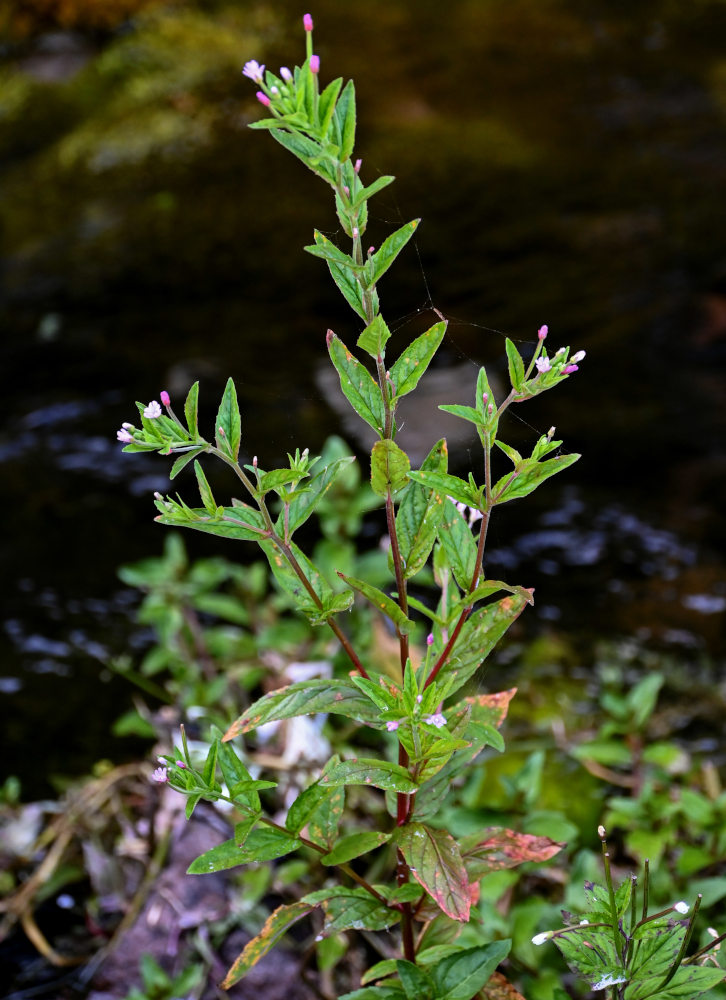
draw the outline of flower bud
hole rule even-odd
[[[256,94],[257,99],[263,106],[268,107],[270,106],[271,102],[270,98],[262,91],[258,91]]]
[[[604,839],[606,835],[606,830],[605,828],[602,824],[598,826],[597,831],[598,835],[600,839]]]
[[[386,727],[387,731],[392,732],[396,731],[399,728],[400,722],[396,720],[386,721]]]
[[[538,332],[538,336],[539,340],[543,340],[547,337],[548,333],[548,326],[544,325],[539,328]]]
[[[575,372],[579,370],[578,365],[574,364],[568,364],[562,371],[563,374],[570,374]]]
[[[290,83],[293,79],[293,75],[288,67],[281,67],[280,72],[281,77],[286,83]]]
[[[426,640],[427,646],[429,646],[433,645],[434,641],[434,637],[433,633],[429,633]]]
[[[548,931],[539,933],[532,937],[532,942],[535,946],[539,946],[546,942],[551,937],[551,932]]]
[[[581,350],[576,353],[571,359],[572,363],[577,363],[581,361],[585,358],[586,354],[586,350]]]
[[[303,16],[303,20],[304,30],[307,32],[311,32],[313,29],[313,20],[311,14],[307,13]]]
[[[359,174],[362,164],[362,159],[358,158],[355,162],[354,166],[354,170],[356,174]]]
[[[320,67],[320,60],[319,56],[314,54],[310,56],[310,62],[309,60],[310,69],[313,74],[318,74]]]
[[[170,406],[170,397],[167,391],[163,390],[160,393],[161,403],[166,407]]]
[[[680,901],[673,905],[673,908],[675,911],[683,915],[687,914],[690,908],[689,904],[684,901]]]

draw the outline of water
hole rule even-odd
[[[546,321],[553,341],[588,350],[582,370],[561,390],[518,410],[506,440],[524,447],[551,425],[584,459],[530,501],[496,512],[487,571],[538,589],[529,629],[629,635],[717,663],[723,658],[726,602],[724,555],[726,284],[718,193],[726,180],[722,5],[615,4],[449,3],[443,19],[439,4],[373,3],[360,11],[325,0],[314,11],[324,75],[354,75],[359,97],[359,143],[365,179],[393,171],[399,182],[372,203],[371,243],[411,217],[424,216],[415,244],[379,288],[394,335],[391,352],[435,320],[433,305],[451,320],[436,372],[473,388],[479,363],[504,379],[502,331],[527,344]],[[4,496],[2,676],[5,768],[21,775],[28,795],[47,790],[50,775],[83,773],[95,759],[138,750],[107,735],[130,692],[104,668],[110,656],[137,652],[148,639],[133,623],[135,596],[116,581],[118,565],[161,551],[162,529],[153,524],[152,492],[168,489],[163,458],[120,455],[114,430],[165,386],[178,398],[193,378],[202,379],[202,421],[211,421],[227,374],[237,380],[243,414],[243,447],[269,467],[297,445],[316,449],[339,422],[319,375],[328,326],[352,345],[359,331],[319,262],[301,252],[316,225],[337,240],[337,224],[322,184],[245,122],[258,114],[251,90],[235,69],[173,83],[149,70],[164,110],[183,119],[185,143],[168,140],[148,108],[133,104],[124,59],[111,71],[93,84],[115,88],[82,115],[63,89],[42,93],[51,110],[11,120],[13,101],[0,102],[0,142],[7,146],[0,203],[5,219],[3,341],[4,400],[0,452]],[[255,7],[248,56],[276,65],[297,57],[301,32]],[[189,535],[191,553],[232,552],[213,539]],[[477,462],[475,447],[461,440],[453,463]],[[132,124],[121,142],[119,102]]]

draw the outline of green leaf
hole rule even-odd
[[[501,638],[521,613],[527,601],[521,594],[513,594],[474,612],[462,628],[459,639],[447,663],[442,669],[442,678],[452,678],[455,682],[454,690],[458,689],[471,677]]]
[[[391,335],[390,330],[380,314],[374,317],[372,322],[368,325],[358,338],[357,345],[360,349],[364,350],[374,359],[379,357],[383,358],[385,354],[385,346]]]
[[[342,391],[360,417],[382,436],[384,430],[385,420],[384,407],[380,389],[366,368],[358,362],[334,333],[329,330],[327,340],[331,359],[339,375]]]
[[[348,785],[367,785],[395,792],[408,793],[416,792],[418,786],[404,767],[384,760],[369,758],[353,758],[349,760],[326,766],[320,779],[321,784],[333,786]]]
[[[447,499],[444,503],[444,511],[438,527],[438,535],[443,547],[457,583],[463,591],[468,592],[471,586],[477,558],[477,546],[467,522],[454,503]]]
[[[374,444],[371,455],[371,487],[377,495],[385,497],[389,491],[393,494],[399,491],[409,484],[407,476],[410,469],[410,462],[407,455],[391,439],[383,439]]]
[[[365,597],[376,609],[382,612],[393,621],[401,635],[408,634],[413,627],[413,623],[404,613],[398,604],[379,589],[362,580],[339,573],[337,574],[350,586]]]
[[[330,797],[322,800],[310,819],[308,825],[308,836],[316,843],[329,849],[333,847],[338,834],[338,830],[345,806],[345,787],[341,786],[333,789]]]
[[[441,960],[437,965],[430,969],[430,973],[435,983],[437,1000],[470,1000],[483,988],[498,966],[507,956],[511,947],[511,940],[493,942],[489,944],[461,950],[456,953]]]
[[[501,478],[492,489],[494,502],[498,504],[528,495],[536,489],[545,480],[567,468],[580,458],[580,454],[569,454],[539,462],[525,458],[517,468],[513,480],[511,473]]]
[[[340,714],[361,722],[371,723],[378,721],[379,712],[371,702],[356,686],[349,677],[334,680],[313,679],[288,685],[264,696],[252,705],[228,729],[222,740],[227,741],[242,733],[250,732],[266,722],[283,720],[288,718],[322,712]]]
[[[210,516],[205,508],[188,508],[172,504],[172,508],[157,516],[154,520],[165,525],[190,528],[228,539],[259,542],[265,529],[261,514],[257,511],[244,505],[232,509],[219,507],[215,516]]]
[[[394,385],[397,397],[403,396],[414,390],[429,364],[442,341],[447,328],[447,322],[443,321],[436,324],[423,334],[414,340],[393,365],[390,371],[390,378]]]
[[[362,286],[348,267],[344,267],[329,258],[327,262],[329,270],[334,282],[346,300],[359,317],[367,322],[367,314]]]
[[[215,430],[217,447],[236,463],[238,457],[241,437],[241,421],[235,385],[231,377],[227,382],[216,418]]]
[[[458,502],[462,502],[468,505],[476,506],[478,502],[478,492],[474,490],[469,482],[446,473],[423,470],[408,472],[409,479],[426,486],[443,496],[447,496]]]
[[[414,878],[423,886],[443,912],[453,919],[468,922],[471,903],[471,892],[466,872],[457,843],[447,831],[434,829],[422,823],[416,822],[399,827],[396,832],[397,843]]]
[[[301,901],[322,906],[325,913],[324,933],[328,934],[348,929],[367,930],[383,930],[400,921],[400,912],[384,905],[363,888],[351,888],[337,887],[313,892],[303,897]]]
[[[316,619],[319,617],[320,609],[278,545],[268,539],[258,539],[259,544],[267,557],[275,579],[283,591],[293,598],[299,610]],[[329,584],[311,561],[294,542],[290,542],[289,547],[300,569],[320,601],[323,605],[333,600],[334,594]]]
[[[372,271],[369,287],[375,285],[392,264],[398,255],[413,235],[421,220],[417,219],[404,225],[385,240],[377,252],[371,257]]]
[[[434,984],[428,973],[413,963],[399,958],[396,963],[397,972],[404,988],[407,1000],[432,1000],[434,993]]]
[[[360,831],[348,835],[342,838],[329,853],[319,858],[322,864],[331,866],[345,863],[371,851],[390,840],[391,834],[369,831]]]
[[[726,972],[722,969],[707,967],[681,966],[665,988],[659,988],[664,977],[649,977],[630,984],[625,990],[625,1000],[644,1000],[651,997],[660,1000],[688,1000],[723,982],[726,977]]]
[[[318,107],[319,125],[321,135],[326,136],[331,124],[335,109],[335,105],[342,86],[342,78],[335,78],[324,90],[320,95]]]
[[[215,516],[218,508],[205,475],[199,462],[195,460],[194,467],[201,498],[205,508],[210,515]]]
[[[339,474],[356,460],[354,456],[347,456],[333,461],[319,471],[315,473],[307,484],[307,489],[294,498],[289,504],[288,525],[291,534],[299,527],[308,519],[316,507],[323,499]],[[276,529],[279,533],[284,530],[284,510],[277,520]]]
[[[194,860],[187,870],[187,874],[200,875],[219,871],[256,861],[269,861],[283,856],[301,847],[301,841],[278,830],[267,826],[260,826],[252,830],[241,847],[237,845],[234,838],[217,845]]]
[[[362,988],[339,996],[338,1000],[402,1000],[405,996],[403,989],[396,983],[377,986],[366,986]]]
[[[412,481],[402,497],[396,517],[396,531],[406,579],[415,576],[425,564],[436,540],[437,531],[444,512],[444,497],[431,488]],[[448,452],[445,439],[441,439],[433,448],[422,464],[422,471],[446,472],[448,456]]]
[[[189,434],[192,439],[196,439],[199,435],[198,428],[198,405],[199,383],[197,380],[190,388],[185,401],[184,408],[185,417]]]
[[[315,230],[314,233],[315,244],[304,247],[304,250],[314,256],[333,262],[355,274],[363,271],[364,265],[356,264],[352,257],[340,249],[319,231]]]
[[[318,809],[322,802],[333,794],[334,789],[320,785],[320,781],[315,781],[302,792],[293,802],[289,808],[285,823],[286,828],[293,833],[299,833]]]
[[[242,952],[232,965],[221,984],[223,989],[229,989],[237,982],[266,954],[276,945],[290,927],[315,909],[313,905],[299,901],[294,903],[280,906],[268,917],[259,935],[249,941]]]
[[[375,194],[393,182],[396,177],[389,175],[383,175],[378,178],[368,186],[363,188],[355,197],[352,203],[352,209],[356,209]]]
[[[505,346],[508,360],[508,365],[511,384],[515,391],[520,392],[524,383],[525,369],[523,361],[517,349],[511,340],[508,337],[505,342]]]
[[[192,449],[178,456],[172,466],[169,476],[170,480],[173,480],[186,465],[206,450],[206,446],[200,446],[202,447]]]
[[[355,143],[356,116],[355,93],[354,82],[350,80],[346,85],[336,105],[334,116],[334,120],[336,127],[336,140],[340,148],[339,158],[342,163],[351,157]]]
[[[247,838],[259,819],[259,815],[254,815],[248,817],[241,821],[235,824],[234,831],[234,838],[235,844],[239,847],[243,846]]]
[[[303,135],[286,131],[278,126],[270,130],[273,138],[305,164],[308,168],[328,182],[335,184],[336,179],[333,171],[327,162],[320,160],[321,148],[317,142]],[[262,123],[253,123],[258,126]]]

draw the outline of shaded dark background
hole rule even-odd
[[[551,342],[588,350],[582,369],[567,385],[520,410],[504,437],[525,447],[552,424],[581,462],[522,504],[496,513],[488,572],[538,589],[538,605],[527,623],[531,635],[557,630],[577,637],[583,650],[603,637],[630,637],[723,683],[726,576],[724,572],[726,289],[723,194],[726,175],[726,5],[716,0],[615,2],[511,0],[352,4],[318,0],[312,10],[323,83],[337,75],[356,79],[359,112],[357,149],[365,182],[393,172],[398,182],[371,202],[370,242],[377,245],[395,226],[422,215],[416,239],[380,286],[384,314],[395,331],[392,356],[442,310],[451,324],[432,376],[474,384],[480,363],[504,376],[504,334],[528,350],[541,323],[549,323]],[[351,345],[360,328],[319,261],[301,252],[316,226],[343,243],[327,188],[268,137],[245,127],[260,114],[252,85],[239,71],[249,57],[275,68],[303,58],[302,10],[287,2],[119,3],[116,19],[87,0],[60,6],[39,1],[7,8],[0,71],[0,201],[3,401],[0,446],[3,506],[0,660],[4,770],[21,776],[27,796],[45,791],[51,776],[81,774],[100,756],[117,757],[125,746],[107,734],[131,693],[104,668],[111,656],[139,650],[148,639],[132,622],[137,596],[117,581],[117,566],[161,551],[164,530],[153,524],[152,492],[169,489],[163,458],[121,455],[114,430],[165,387],[178,399],[200,377],[203,419],[211,420],[227,374],[236,379],[243,416],[243,447],[269,468],[296,446],[316,449],[339,424],[333,396],[320,377],[328,326]],[[193,553],[237,554],[212,538],[184,537]],[[462,470],[477,454],[463,443],[452,454]]]

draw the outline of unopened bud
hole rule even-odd
[[[257,455],[253,456],[252,464],[254,469],[257,469],[258,465],[258,460]]]
[[[318,75],[320,67],[320,59],[318,55],[311,55],[309,63],[311,72]]]
[[[489,396],[488,398],[488,393],[483,393],[482,396],[482,403],[485,407],[486,406]]]
[[[581,350],[576,353],[571,359],[572,363],[577,363],[581,361],[585,358],[586,354],[586,350]]]
[[[353,227],[352,232],[352,237],[357,240],[359,236],[359,232],[358,227]]]
[[[555,433],[555,428],[556,427],[552,426],[547,433],[547,437],[549,441],[550,440],[552,439]]]
[[[429,633],[426,640],[427,646],[432,646],[434,641],[434,637],[433,633]]]
[[[160,393],[160,399],[162,404],[167,408],[170,404],[170,397],[167,391],[163,390]]]
[[[266,107],[270,106],[271,102],[270,98],[262,91],[258,91],[256,94],[258,101]]]
[[[690,908],[689,904],[684,901],[680,901],[673,905],[674,910],[683,915],[687,914]]]
[[[551,937],[551,932],[547,931],[548,932],[542,932],[532,937],[532,942],[535,946],[539,946],[546,942]]]
[[[281,67],[280,71],[280,75],[286,83],[290,83],[293,79],[293,75],[291,71],[290,71],[288,67]]]
[[[218,426],[218,434],[221,438],[225,438],[226,437],[225,432],[222,426]]]
[[[602,824],[598,826],[597,831],[598,835],[602,841],[606,836],[606,830],[605,828]]]
[[[343,190],[347,196],[348,195],[350,194],[350,189],[348,185],[344,185],[343,188]]]
[[[306,13],[303,17],[303,23],[305,31],[309,32],[313,30],[313,19],[310,13]]]
[[[368,249],[368,255],[370,256],[374,254],[375,252],[375,246],[370,246]]]
[[[156,500],[159,501],[163,500],[163,497],[161,493],[157,491],[155,491],[153,495]]]
[[[544,325],[539,328],[538,332],[538,336],[539,340],[543,340],[547,337],[548,333],[548,326]]]
[[[494,412],[494,405],[490,403],[487,408],[487,411],[490,417]]]
[[[359,174],[362,164],[362,159],[358,158],[360,159],[357,159],[354,166],[354,170],[356,174]]]
[[[579,370],[578,365],[574,364],[568,364],[563,370],[563,374],[570,374],[575,372]]]

